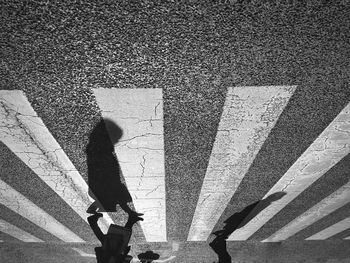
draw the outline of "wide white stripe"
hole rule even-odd
[[[235,231],[229,238],[229,240],[246,240],[289,203],[308,187],[313,183],[350,152],[350,105],[349,103],[310,146],[290,168],[276,184],[269,191],[264,198],[275,192],[284,191],[288,194],[281,199],[273,203],[242,228]]]
[[[0,219],[0,231],[5,233],[11,236],[24,242],[44,242],[44,241],[23,230],[15,226],[4,220]]]
[[[350,236],[343,239],[350,240]]]
[[[123,135],[119,142],[115,146],[115,152],[118,158],[125,181],[129,191],[133,198],[133,203],[137,211],[144,212],[144,221],[140,222],[146,238],[147,242],[159,242],[166,241],[165,179],[164,158],[163,119],[162,89],[93,89],[98,104],[102,112],[103,117],[116,123],[123,131]],[[114,137],[111,130],[107,124],[107,129],[111,138]]]
[[[68,157],[33,109],[22,91],[16,90],[14,91],[0,91],[0,138],[6,145],[10,149],[29,167],[75,211],[81,217],[87,222],[86,208],[91,204],[92,200],[88,195],[88,186]],[[101,226],[103,231],[107,231],[109,225],[114,222],[107,214],[103,217]]]
[[[261,242],[277,242],[286,239],[305,228],[331,213],[341,207],[350,202],[350,182],[349,182],[327,197],[295,219],[282,228],[266,239]]]
[[[28,199],[10,186],[1,180],[0,181],[0,204],[2,204],[45,230],[60,239],[66,242],[86,242],[78,236],[47,213],[42,209],[33,203]]]
[[[350,217],[347,218],[323,230],[305,239],[308,240],[324,240],[333,236],[337,234],[350,228]]]
[[[248,170],[264,142],[283,110],[296,87],[282,86],[267,86],[265,87],[239,87],[229,88],[225,102],[222,115],[203,184],[189,233],[188,238],[189,241],[202,241],[206,240],[235,192],[244,176]]]

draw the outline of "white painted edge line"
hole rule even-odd
[[[299,216],[282,228],[261,242],[278,242],[286,239],[309,226],[324,217],[350,202],[350,182],[349,182],[327,197],[322,200],[317,204]]]
[[[72,248],[72,249],[80,254],[80,256],[85,257],[89,257],[94,258],[97,256],[94,254],[90,254],[85,252],[78,248]],[[168,262],[176,258],[176,256],[171,256],[166,259],[160,260],[154,260],[151,262],[157,263],[161,263]],[[133,257],[134,258],[130,261],[134,263],[142,262],[137,258]]]
[[[22,91],[17,90],[9,91],[0,91],[0,129],[1,139],[6,145],[10,149],[30,168],[53,190],[87,223],[87,215],[86,210],[92,201],[88,194],[88,186],[73,164],[34,110],[25,96]],[[106,232],[109,226],[113,221],[107,213],[102,220],[101,226],[102,230]]]
[[[112,121],[106,123],[107,128],[110,138],[114,138],[112,123],[116,124],[123,130],[123,134],[119,141],[114,148],[117,157],[128,189],[132,197],[134,206],[137,211],[144,213],[144,221],[139,222],[142,228],[147,242],[164,242],[167,240],[166,231],[165,177],[164,156],[163,107],[162,89],[103,89],[93,89],[97,103],[100,107],[103,118]]]
[[[273,203],[259,214],[246,225],[242,228],[237,230],[230,236],[228,240],[246,240],[289,203],[293,200],[302,192],[318,179],[350,152],[350,102],[328,126],[319,136],[269,191],[264,198],[276,192],[283,191],[287,193],[283,198]]]
[[[24,242],[44,242],[44,241],[27,232],[8,222],[4,220],[0,219],[0,231],[5,233],[15,238]]]
[[[350,236],[343,239],[347,240],[350,240]]]
[[[83,257],[87,257],[96,258],[96,255],[94,254],[87,253],[82,250],[78,248],[72,248],[72,250],[77,251],[75,252],[79,253],[79,255]]]
[[[324,240],[333,236],[350,228],[350,217],[348,217],[329,227],[305,239],[306,240]]]
[[[35,224],[63,241],[68,242],[86,242],[54,218],[48,214],[42,209],[33,203],[28,199],[10,186],[1,180],[0,181],[0,203],[4,205],[13,211],[24,217]]]
[[[207,169],[188,236],[187,241],[203,241],[207,239],[241,182],[255,158],[261,147],[271,131],[295,90],[296,86],[263,86],[259,87],[237,87],[229,88],[223,109],[223,111]]]

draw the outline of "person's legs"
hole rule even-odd
[[[88,217],[88,222],[91,228],[98,239],[101,243],[102,245],[105,239],[105,236],[101,230],[97,223],[98,219],[99,218],[103,216],[101,213],[97,213],[93,215]]]

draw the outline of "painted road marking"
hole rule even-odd
[[[165,179],[164,156],[163,121],[163,110],[162,89],[93,89],[96,100],[102,112],[103,118],[111,120],[119,126],[123,131],[123,136],[114,148],[128,189],[133,199],[133,203],[137,211],[144,213],[144,221],[140,222],[146,238],[147,242],[162,242],[167,240],[166,233]],[[107,125],[107,129],[111,138],[113,138],[112,130]]]
[[[284,240],[295,234],[300,231],[343,206],[350,202],[350,182],[349,182],[327,197],[295,219],[266,239],[261,242],[276,242]]]
[[[84,257],[88,257],[95,258],[96,256],[95,254],[91,254],[87,253],[82,250],[78,248],[72,248],[72,249],[80,254],[80,256]],[[176,256],[171,256],[167,258],[162,260],[152,260],[152,262],[157,263],[162,263],[169,262],[176,258]],[[133,257],[131,261],[129,262],[133,263],[137,263],[142,262],[137,258]]]
[[[264,87],[237,87],[229,88],[225,102],[222,115],[203,184],[188,236],[188,241],[205,241],[210,234],[252,163],[264,142],[289,100],[295,90],[295,87],[285,86],[268,86]]]
[[[13,211],[24,217],[35,224],[63,241],[68,242],[86,242],[78,236],[39,207],[33,203],[28,199],[10,186],[1,180],[0,181],[0,203],[4,205]]]
[[[0,231],[5,233],[15,238],[24,242],[44,242],[44,241],[23,230],[19,228],[4,220],[0,219]]]
[[[350,104],[348,104],[310,146],[290,168],[276,184],[269,191],[264,198],[276,192],[284,191],[288,194],[281,199],[273,203],[259,214],[246,225],[233,233],[228,240],[246,240],[282,209],[290,202],[331,168],[350,152]]]
[[[333,236],[337,234],[350,228],[350,217],[348,217],[333,225],[311,236],[305,239],[308,240],[324,240]]]
[[[48,185],[52,189],[87,223],[87,217],[86,210],[92,201],[88,194],[88,186],[68,157],[34,110],[25,96],[22,91],[16,90],[12,91],[0,91],[0,138],[8,148],[12,151]],[[114,221],[106,214],[101,221],[101,227],[103,231],[107,232],[108,226]]]

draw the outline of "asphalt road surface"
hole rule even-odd
[[[59,2],[47,1],[9,1],[2,4],[1,28],[0,103],[0,262],[96,262],[93,248],[99,244],[86,221],[86,210],[91,203],[91,170],[88,146],[94,138],[102,146],[114,143],[114,155],[121,169],[120,178],[130,192],[132,208],[144,213],[144,221],[134,227],[131,240],[133,257],[149,249],[161,254],[160,261],[211,263],[218,258],[208,245],[213,238],[212,232],[222,228],[226,219],[253,203],[281,190],[287,194],[250,218],[249,222],[228,237],[227,246],[234,262],[350,262],[350,66],[350,10],[348,0],[331,4],[313,1],[308,3],[258,3],[254,1],[141,1]],[[105,231],[110,223],[123,224],[127,215],[118,207],[117,211],[105,213],[100,227]],[[109,187],[109,180],[105,179],[105,187]]]

